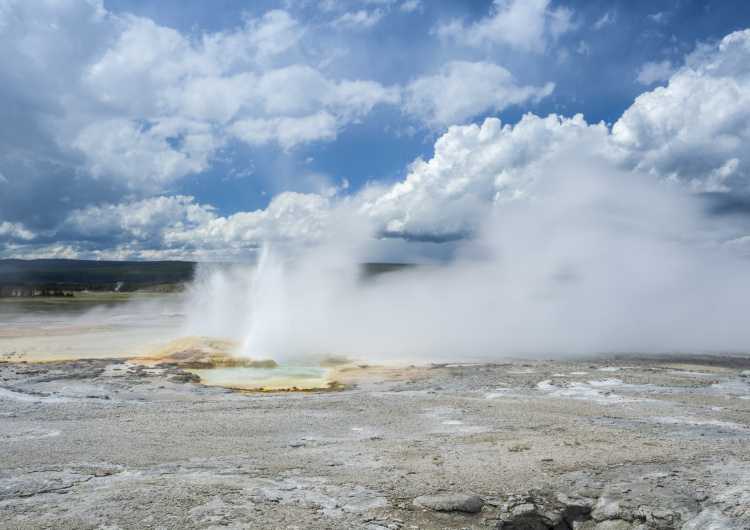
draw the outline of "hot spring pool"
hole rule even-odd
[[[254,389],[261,388],[269,390],[278,389],[290,389],[294,387],[298,389],[326,388],[329,381],[327,378],[332,368],[317,366],[277,366],[272,368],[254,368],[242,367],[203,369],[185,369],[185,371],[198,375],[201,379],[202,384],[210,386],[220,386],[241,389]]]

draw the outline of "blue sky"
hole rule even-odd
[[[305,246],[340,237],[340,226],[365,225],[353,238],[369,241],[363,260],[443,259],[476,234],[484,218],[510,201],[532,199],[531,185],[559,156],[593,157],[619,171],[640,172],[723,203],[746,204],[750,167],[750,3],[739,1],[380,0],[214,1],[67,0],[58,2],[7,0],[0,3],[0,229],[0,258],[65,257],[87,259],[251,259],[265,240]],[[744,249],[741,221],[714,243]]]

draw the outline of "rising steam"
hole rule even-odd
[[[677,187],[642,175],[617,172],[592,163],[587,167],[559,163],[548,167],[521,200],[496,204],[474,239],[463,244],[451,263],[417,267],[366,278],[360,272],[361,257],[371,250],[362,241],[379,242],[370,228],[345,237],[333,232],[321,247],[279,251],[271,243],[264,248],[256,267],[202,265],[194,288],[188,325],[193,333],[241,339],[243,345],[237,355],[291,362],[327,356],[387,360],[524,356],[550,356],[627,352],[720,352],[750,350],[750,336],[746,331],[746,319],[750,311],[750,274],[747,260],[724,253],[714,240],[728,230],[721,220],[708,215],[701,200]],[[342,209],[339,226],[369,226],[352,218],[351,208]]]

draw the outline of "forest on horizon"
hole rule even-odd
[[[171,292],[181,290],[184,284],[192,280],[197,262],[177,261],[107,261],[60,259],[1,259],[0,264],[0,297],[69,296],[73,293],[84,291],[111,292],[131,292],[141,290],[149,290],[153,292]],[[411,265],[387,263],[367,263],[362,265],[363,275],[369,276],[401,269]]]

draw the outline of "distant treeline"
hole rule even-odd
[[[186,282],[192,279],[195,266],[193,262],[166,261],[162,262],[129,262],[107,261],[68,260],[62,259],[36,260],[0,259],[0,297],[61,296],[55,293],[72,293],[82,291],[109,291],[130,292],[147,288],[151,290],[168,292],[173,289],[167,286]]]
[[[362,265],[363,271],[366,275],[374,275],[401,270],[407,268],[416,267],[412,264],[392,263],[366,263]]]
[[[74,297],[72,290],[68,289],[63,290],[59,288],[51,289],[44,287],[40,289],[35,288],[33,285],[22,285],[7,284],[3,285],[0,285],[0,298],[11,297]]]
[[[172,292],[179,289],[194,276],[195,262],[165,261],[137,262],[48,259],[33,260],[3,259],[0,263],[0,297],[62,296],[81,291],[117,292],[131,292],[139,290],[147,290],[151,292]],[[413,265],[385,263],[369,263],[361,265],[364,276],[372,276],[405,268]]]

